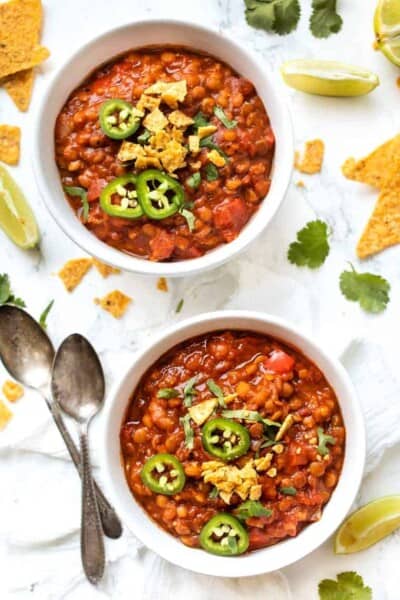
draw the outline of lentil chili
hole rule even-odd
[[[89,208],[87,219],[83,219],[81,203],[75,196],[67,194],[70,204],[86,227],[102,241],[122,251],[155,261],[174,261],[199,257],[220,245],[234,240],[258,208],[270,188],[270,175],[274,151],[274,136],[265,108],[253,85],[221,60],[185,49],[170,47],[132,51],[99,68],[73,92],[58,116],[55,129],[55,143],[56,159],[63,186],[83,188],[87,193]],[[113,179],[131,173],[139,176],[140,170],[118,159],[122,137],[131,136],[129,140],[139,144],[147,144],[150,136],[146,123],[139,126],[140,111],[131,112],[144,91],[158,82],[183,82],[187,83],[187,95],[179,105],[179,111],[195,123],[187,128],[187,137],[182,141],[189,149],[191,142],[199,146],[195,154],[187,155],[184,164],[176,171],[177,181],[183,188],[187,203],[180,211],[155,221],[147,215],[135,219],[106,213],[100,202],[101,192]],[[169,116],[172,108],[161,103],[162,114]],[[204,138],[193,140],[202,131],[208,133]]]
[[[231,555],[272,545],[287,537],[296,536],[307,524],[318,520],[336,485],[342,468],[345,446],[345,428],[335,393],[320,370],[299,351],[273,338],[246,331],[223,331],[208,334],[186,341],[167,352],[145,373],[133,394],[121,431],[121,449],[127,481],[134,496],[153,520],[188,546],[204,548],[209,551]],[[183,469],[187,480],[176,494],[158,493],[143,480],[143,470],[154,455],[173,455]],[[232,446],[243,439],[243,429],[249,441],[235,457],[224,455],[223,444],[228,438]],[[226,524],[224,515],[239,517],[245,532],[236,533],[235,519]],[[216,420],[218,425],[204,444],[204,434]],[[222,391],[227,408],[221,405],[213,389]],[[184,401],[189,381],[191,388],[191,402]],[[219,450],[219,455],[206,445],[210,440]],[[232,443],[231,434],[237,435]]]

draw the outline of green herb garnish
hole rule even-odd
[[[274,32],[280,35],[288,34],[296,28],[300,17],[300,5],[299,0],[245,0],[246,9],[245,14],[247,22],[250,26],[270,32]]]
[[[147,142],[151,136],[152,135],[150,131],[146,129],[144,129],[143,133],[140,134],[137,138],[137,142],[142,145],[146,144]]]
[[[268,517],[272,515],[273,511],[264,507],[261,502],[252,500],[247,501],[242,503],[234,512],[236,517],[242,520],[254,517]]]
[[[210,492],[208,496],[210,499],[214,499],[217,498],[219,493],[217,488],[214,486]]]
[[[280,488],[280,492],[285,495],[291,496],[295,496],[297,493],[297,492],[296,488],[290,486],[288,487],[284,487]]]
[[[8,303],[23,308],[26,306],[25,302],[20,298],[17,297],[12,293],[8,274],[4,274],[0,275],[0,305]]]
[[[191,211],[186,208],[182,208],[179,212],[186,220],[188,227],[191,233],[194,230],[195,226],[195,215]]]
[[[237,410],[226,410],[221,413],[224,418],[240,419],[245,420],[251,422],[261,422],[265,425],[269,427],[276,427],[280,428],[282,424],[263,417],[259,412],[241,409]]]
[[[217,168],[214,164],[210,163],[206,163],[205,169],[206,177],[207,181],[213,181],[219,178],[219,173]]]
[[[192,450],[194,445],[194,432],[191,426],[190,421],[190,416],[191,415],[187,414],[185,416],[180,418],[180,421],[183,427],[185,436],[185,444],[188,449]]]
[[[351,264],[351,271],[343,271],[340,277],[340,289],[343,295],[350,301],[358,302],[363,310],[370,313],[379,313],[385,310],[390,299],[389,295],[390,289],[390,285],[386,279],[378,275],[367,273],[357,273]]]
[[[318,447],[317,449],[319,454],[322,456],[329,454],[329,450],[327,446],[328,444],[333,445],[336,443],[336,439],[333,437],[329,435],[324,433],[324,431],[320,426],[317,430],[318,438]]]
[[[193,388],[196,384],[197,380],[197,376],[195,376],[190,379],[189,379],[185,385],[184,390],[184,405],[189,408],[192,404],[193,396],[197,395],[197,391]]]
[[[173,388],[163,388],[159,390],[157,394],[157,398],[171,399],[179,396],[179,391]]]
[[[221,388],[217,385],[213,379],[209,379],[207,382],[207,386],[208,388],[214,395],[218,400],[218,403],[220,407],[226,408],[226,404],[224,398],[224,394]]]
[[[290,244],[288,252],[288,260],[293,264],[300,266],[307,266],[313,269],[322,265],[329,253],[328,232],[328,228],[327,224],[319,220],[309,222],[309,223],[297,233],[297,241]]]
[[[200,140],[200,147],[204,147],[215,150],[224,158],[226,162],[229,162],[229,158],[225,152],[217,145],[215,144],[213,140],[212,135],[210,135]]]
[[[337,575],[337,580],[327,579],[321,581],[318,588],[320,600],[372,600],[372,589],[364,584],[362,577],[355,572],[344,572]]]
[[[210,122],[208,121],[206,116],[200,111],[193,117],[194,124],[193,122],[193,126],[197,129],[200,127],[210,126]]]
[[[78,197],[81,199],[82,209],[83,222],[87,222],[89,214],[89,205],[87,197],[87,192],[84,188],[76,186],[64,186],[64,191],[69,195],[74,197]]]
[[[39,321],[40,326],[45,330],[47,327],[47,317],[54,303],[54,299],[49,302],[49,303],[44,310],[40,316]]]
[[[337,13],[336,8],[337,0],[312,0],[312,7],[313,11],[310,18],[310,29],[313,35],[318,38],[325,38],[337,33],[341,30],[343,22],[341,16]]]
[[[231,129],[235,128],[237,125],[237,121],[235,120],[230,120],[225,113],[222,107],[218,106],[214,106],[214,114],[221,122],[226,128]]]
[[[181,298],[178,303],[175,310],[175,313],[180,313],[183,307],[184,303],[184,300],[185,299]]]
[[[190,177],[188,177],[186,181],[187,185],[193,189],[196,189],[200,186],[201,182],[201,175],[199,172],[195,172],[197,173],[193,173]]]

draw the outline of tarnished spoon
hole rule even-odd
[[[40,325],[25,311],[17,307],[3,304],[0,308],[0,359],[12,377],[24,385],[38,391],[45,400],[72,459],[79,472],[80,466],[80,457],[79,452],[64,423],[58,405],[51,398],[49,387],[54,356],[54,351],[51,341]],[[121,536],[122,526],[113,508],[104,496],[99,487],[95,484],[98,505],[104,533],[109,537],[115,539]]]
[[[91,583],[96,584],[101,580],[105,566],[105,553],[99,513],[92,476],[89,452],[88,432],[90,422],[101,408],[104,400],[105,385],[103,372],[101,364],[95,351],[86,338],[78,334],[73,334],[66,338],[59,348],[54,359],[52,375],[52,390],[54,398],[62,409],[77,422],[79,434],[81,453],[82,493],[81,550],[83,567],[86,575]]]

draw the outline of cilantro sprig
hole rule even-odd
[[[23,308],[26,306],[25,302],[20,298],[15,296],[12,291],[8,274],[5,273],[0,275],[0,305],[8,303]]]
[[[320,220],[316,220],[308,223],[297,234],[297,241],[290,244],[287,255],[290,262],[299,266],[307,266],[312,269],[318,268],[325,262],[330,250],[328,239],[328,227],[326,223]]]
[[[313,35],[318,38],[326,38],[333,34],[335,34],[339,32],[342,26],[343,21],[340,15],[337,13],[336,8],[337,0],[313,0],[312,5],[313,10],[310,19],[310,29]]]
[[[159,390],[157,394],[157,398],[166,399],[170,399],[175,398],[179,396],[179,390],[178,390],[174,388],[163,388]]]
[[[249,518],[256,517],[268,517],[272,515],[273,511],[264,507],[261,502],[252,500],[247,501],[242,503],[234,512],[236,517],[241,520],[245,520]]]
[[[45,308],[41,314],[39,318],[39,323],[41,327],[45,330],[47,329],[47,318],[49,313],[52,308],[54,303],[54,299],[49,302],[49,303]]]
[[[218,106],[215,106],[213,111],[215,116],[217,117],[226,128],[231,129],[235,128],[237,125],[237,121],[235,120],[230,120],[225,113],[222,107]]]
[[[82,207],[82,218],[83,222],[87,222],[89,214],[89,205],[87,196],[87,192],[84,188],[77,186],[64,186],[64,191],[69,195],[75,197],[79,197],[81,201]]]
[[[189,407],[192,405],[193,397],[198,394],[197,393],[197,392],[194,388],[197,382],[197,376],[194,376],[187,381],[184,387],[184,406]]]
[[[190,416],[191,415],[187,414],[179,419],[183,427],[185,436],[185,444],[188,449],[192,450],[194,446],[194,432],[190,422]]]
[[[219,406],[226,408],[226,404],[224,398],[224,394],[222,390],[216,383],[213,379],[209,379],[207,382],[207,386],[213,395],[214,394],[218,401]]]
[[[372,600],[372,589],[364,584],[363,578],[355,572],[344,572],[337,575],[337,580],[325,579],[320,582],[318,590],[320,600]]]
[[[389,291],[390,293],[390,285],[388,281],[381,276],[370,273],[358,273],[351,264],[351,270],[342,272],[340,276],[340,289],[343,295],[350,301],[358,302],[363,310],[370,313],[379,313],[385,310],[390,300]]]
[[[325,456],[329,454],[328,444],[333,446],[336,442],[336,438],[330,435],[324,433],[324,431],[320,426],[317,430],[318,438],[318,449],[317,447],[318,452],[321,456]]]
[[[248,24],[256,28],[263,29],[270,32],[274,32],[280,35],[288,34],[296,28],[299,21],[301,12],[299,0],[245,0],[246,10],[245,14]]]

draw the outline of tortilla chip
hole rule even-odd
[[[372,214],[357,245],[357,254],[359,258],[364,259],[393,245],[400,243],[400,157],[397,161],[397,174],[382,191],[378,199]]]
[[[17,165],[20,157],[20,143],[21,131],[19,127],[7,125],[0,125],[0,160],[10,165]]]
[[[168,285],[167,281],[165,277],[160,277],[157,282],[157,288],[159,291],[168,292]]]
[[[209,161],[218,167],[222,167],[225,165],[226,161],[225,159],[217,150],[213,149],[207,153],[207,157]]]
[[[15,402],[21,398],[24,394],[24,389],[22,385],[11,380],[6,380],[2,387],[2,391],[4,395],[9,402]]]
[[[171,173],[180,168],[184,167],[186,164],[184,160],[187,153],[187,149],[179,143],[174,140],[170,140],[163,151],[160,154],[162,164],[166,171]]]
[[[74,259],[67,261],[58,274],[68,292],[72,292],[82,280],[83,278],[92,266],[93,262],[92,259],[84,258],[80,258],[78,259]]]
[[[295,168],[302,173],[311,174],[315,174],[321,171],[324,154],[324,141],[317,139],[306,142],[303,156],[301,158],[299,152],[295,152]]]
[[[9,76],[3,80],[3,86],[6,91],[20,111],[24,112],[28,110],[31,98],[34,79],[34,73],[33,69],[27,69]]]
[[[105,278],[106,278],[112,274],[118,274],[121,272],[120,269],[113,267],[102,262],[96,259],[93,259],[93,264],[94,266],[104,279]]]
[[[386,181],[390,179],[394,173],[393,170],[396,166],[396,158],[400,156],[400,135],[397,136],[386,142],[377,148],[366,157],[357,161],[353,158],[348,158],[342,166],[343,175],[350,180],[368,184],[381,190],[384,186]]]
[[[195,135],[191,135],[188,137],[189,151],[195,154],[199,152],[200,150],[200,140],[199,136]]]
[[[13,415],[12,413],[4,403],[1,399],[0,401],[0,430],[3,430],[12,417]]]
[[[102,298],[97,298],[93,301],[99,305],[105,310],[111,314],[115,318],[121,318],[125,313],[132,300],[133,299],[118,290],[114,290]]]
[[[197,134],[200,139],[202,139],[211,135],[217,131],[217,127],[213,125],[209,125],[205,126],[201,126],[197,128]]]
[[[182,128],[186,129],[189,125],[193,124],[194,122],[192,118],[187,116],[186,114],[179,110],[176,110],[171,112],[168,116],[168,120],[174,125],[178,128]]]
[[[155,108],[152,112],[147,115],[143,121],[143,126],[147,129],[152,132],[157,132],[164,129],[168,125],[168,120],[163,113],[159,108]]]
[[[165,102],[170,108],[176,109],[178,105],[178,102],[183,102],[187,93],[187,84],[186,80],[182,80],[178,81],[170,82],[159,81],[154,84],[145,90],[145,94],[150,95],[161,95],[161,101]]]
[[[138,101],[136,105],[136,109],[144,114],[143,111],[147,109],[147,110],[152,111],[160,106],[161,98],[157,98],[149,96],[144,93],[145,94],[142,94]]]

